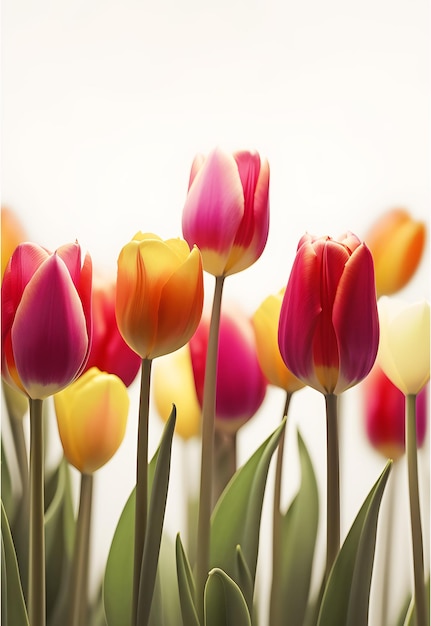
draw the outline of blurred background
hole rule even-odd
[[[336,237],[348,229],[363,238],[376,217],[392,207],[406,207],[414,218],[429,222],[430,194],[430,9],[427,0],[365,0],[355,3],[342,0],[287,2],[268,0],[167,0],[156,3],[133,0],[55,0],[3,0],[1,32],[2,93],[1,186],[2,204],[16,212],[32,240],[51,249],[76,239],[91,252],[95,272],[115,277],[118,253],[139,229],[166,238],[181,236],[181,217],[193,156],[219,146],[229,149],[256,149],[270,161],[271,224],[267,247],[257,264],[226,281],[224,298],[236,301],[251,315],[265,297],[286,285],[298,241],[305,232]],[[96,474],[92,566],[95,577],[103,570],[116,523],[134,483],[139,383],[131,385],[131,410],[125,440],[115,457]],[[362,502],[386,462],[369,446],[363,427],[361,391],[359,387],[344,394],[340,421],[342,536],[347,532]],[[295,430],[299,428],[311,453],[321,492],[322,522],[324,518],[326,470],[324,400],[319,393],[307,388],[295,394],[291,403],[283,496],[286,506],[298,485]],[[175,440],[166,527],[173,536],[184,526],[183,485],[191,489],[199,483],[199,443]],[[280,423],[285,393],[271,387],[259,413],[240,431],[238,455],[241,464]],[[402,468],[397,505],[397,577],[393,590],[393,599],[410,584],[410,545],[405,473]],[[271,527],[271,472],[262,524],[259,583],[264,605],[270,578],[267,573]],[[429,298],[429,243],[417,274],[399,296],[411,300]],[[429,440],[420,453],[424,495],[423,517],[429,518]],[[153,408],[150,426],[150,452],[155,451],[163,424]],[[370,624],[377,623],[378,593],[373,592]],[[206,302],[212,302],[213,281],[206,278]],[[316,560],[324,556],[320,541]],[[426,563],[430,545],[426,534]]]

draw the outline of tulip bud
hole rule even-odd
[[[117,323],[115,313],[116,287],[115,282],[100,282],[94,285],[92,293],[93,335],[91,348],[86,368],[96,367],[100,370],[117,375],[127,387],[133,382],[140,368],[141,362],[140,356],[129,347],[121,335]]]
[[[184,238],[192,245],[196,244],[201,251],[205,270],[216,276],[226,276],[243,270],[251,265],[261,256],[267,241],[269,225],[269,166],[266,160],[262,162],[258,153],[245,151],[229,154],[217,148],[206,157],[198,155],[193,162],[182,222]]]
[[[384,296],[379,299],[378,308],[381,332],[379,349],[377,359],[379,365],[392,383],[406,395],[416,395],[423,388],[430,378],[430,307],[428,302],[423,301],[410,304],[397,299]]]
[[[371,227],[366,238],[366,242],[373,256],[375,271],[376,288],[378,296],[385,295],[390,295],[398,291],[407,284],[416,270],[422,256],[425,242],[425,225],[421,222],[414,221],[405,209],[393,209],[382,215]]]
[[[292,393],[304,387],[304,383],[291,373],[287,368],[281,356],[278,341],[278,331],[280,312],[284,293],[284,289],[277,294],[268,296],[262,303],[253,315],[253,325],[255,333],[257,353],[258,358],[261,368],[269,383],[283,389],[287,392]]]
[[[153,234],[137,233],[131,242],[124,246],[119,256],[118,265],[116,304],[116,316],[119,329],[126,343],[144,359],[151,359],[174,351],[187,343],[195,331],[201,317],[203,302],[203,275],[201,255],[196,246],[191,252],[186,241],[179,239],[172,239],[165,241]]]
[[[156,409],[163,421],[167,420],[171,412],[173,403],[176,407],[176,417],[175,432],[182,438],[186,440],[199,435],[201,426],[201,408],[197,398],[194,380],[189,346],[187,345],[174,352],[162,357],[155,362],[152,377],[152,387]]]
[[[387,377],[376,363],[372,370],[363,383],[366,431],[370,442],[382,455],[395,461],[399,459],[405,452],[405,396]],[[417,441],[418,448],[423,444],[426,432],[427,410],[427,386],[418,395],[416,405],[416,419]]]
[[[54,401],[60,438],[66,458],[72,465],[82,473],[91,474],[109,461],[118,449],[124,437],[129,407],[129,397],[125,385],[117,376],[101,372],[96,368],[91,368],[73,383],[61,392],[54,396]]]
[[[281,308],[278,339],[281,355],[288,369],[306,384],[325,394],[339,394],[361,381],[370,371],[374,363],[378,348],[379,330],[372,256],[367,247],[353,233],[348,233],[336,241],[328,237],[315,238],[307,234],[300,240]]]
[[[91,293],[92,273],[91,260],[88,254],[82,263],[80,246],[76,243],[62,246],[53,255],[34,243],[23,243],[17,247],[10,260],[5,272],[2,285],[2,375],[6,382],[25,392],[31,399],[43,399],[69,385],[84,369],[88,356],[91,343]]]
[[[222,310],[220,320],[216,391],[216,428],[226,432],[235,432],[257,412],[265,397],[267,384],[259,365],[257,357],[255,339],[251,321],[238,307],[232,307]],[[202,407],[204,383],[210,320],[208,316],[204,316],[189,344],[197,396]]]

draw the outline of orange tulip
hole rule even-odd
[[[118,327],[127,344],[144,359],[151,359],[174,351],[186,344],[194,333],[200,320],[203,303],[203,277],[202,260],[199,250],[195,247],[190,251],[188,244],[179,238],[164,241],[156,235],[139,233],[121,251],[118,261],[116,312]]]
[[[87,371],[78,379],[65,389],[54,396],[54,401],[60,438],[66,458],[78,470],[83,473],[92,473],[108,462],[117,450],[124,437],[129,407],[129,398],[126,386],[117,376],[103,372],[94,367]]]
[[[377,296],[390,295],[398,291],[406,285],[415,272],[421,259],[424,248],[426,231],[424,223],[413,220],[409,213],[403,209],[394,209],[385,213],[374,223],[365,239],[367,245],[371,251],[374,262]]]

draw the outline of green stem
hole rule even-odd
[[[29,561],[29,577],[28,610],[30,626],[44,626],[46,617],[45,578],[45,548],[44,525],[44,452],[42,407],[43,401],[39,399],[30,399],[30,466],[29,470],[30,500]]]
[[[72,567],[72,575],[70,596],[69,622],[70,626],[78,626],[86,622],[88,606],[88,591],[87,587],[88,579],[90,535],[93,483],[93,474],[81,474],[80,501],[76,529],[74,548]],[[82,615],[84,615],[84,621],[82,621]]]
[[[210,523],[212,504],[212,492],[214,453],[214,433],[218,344],[222,294],[224,281],[224,277],[220,276],[215,278],[215,288],[209,334],[206,362],[202,414],[202,440],[201,473],[198,522],[198,534],[196,571],[197,577],[196,586],[198,614],[203,625],[203,593],[209,570],[210,546]]]
[[[276,461],[274,490],[273,509],[272,570],[272,581],[270,603],[270,624],[274,626],[280,626],[283,622],[284,617],[281,613],[280,598],[280,590],[281,554],[281,528],[282,522],[281,503],[282,475],[286,429],[284,429],[278,445]],[[288,415],[288,412],[292,393],[287,392],[282,418]]]
[[[148,437],[149,403],[151,371],[152,360],[143,358],[141,372],[141,378],[137,450],[137,470],[136,493],[135,518],[134,555],[134,569],[133,588],[132,623],[137,626],[137,613],[141,567],[146,533],[147,517],[148,485]]]
[[[427,623],[427,617],[424,576],[423,539],[422,534],[420,506],[417,455],[416,424],[416,395],[406,395],[406,445],[410,509],[412,539],[413,555],[414,585],[414,595],[416,622],[416,626],[425,626]]]
[[[326,413],[327,435],[327,548],[326,559],[325,578],[327,581],[331,569],[339,550],[340,544],[340,501],[339,478],[339,456],[337,396],[333,394],[325,394]]]

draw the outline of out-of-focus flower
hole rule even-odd
[[[405,396],[387,377],[376,363],[372,370],[363,383],[365,425],[368,438],[372,445],[383,455],[396,461],[405,453]],[[426,434],[427,408],[427,387],[424,387],[418,395],[416,406],[417,447],[422,445]]]
[[[414,221],[406,209],[392,209],[381,216],[371,227],[365,239],[366,243],[372,253],[374,261],[376,288],[378,296],[385,295],[390,295],[398,291],[407,284],[416,270],[422,256],[425,242],[426,229],[424,222]]]
[[[156,408],[161,418],[166,421],[171,413],[172,405],[176,405],[176,417],[175,432],[185,440],[199,435],[201,424],[201,408],[197,397],[191,361],[189,345],[187,345],[174,352],[158,359],[153,370],[152,381],[152,386]]]
[[[77,243],[63,245],[52,254],[34,243],[23,243],[16,248],[5,271],[2,286],[2,375],[6,381],[22,390],[32,399],[42,399],[61,390],[82,373],[87,360],[91,343],[92,322],[91,317],[91,298],[92,270],[91,259],[88,254],[82,259],[81,248]]]
[[[316,238],[307,234],[300,240],[281,308],[279,330],[279,348],[286,366],[301,380],[324,394],[339,394],[361,381],[371,370],[377,353],[379,337],[379,328],[372,256],[367,247],[353,233],[347,233],[337,241],[327,237]]]
[[[216,399],[216,428],[229,432],[234,432],[255,414],[264,400],[267,384],[257,359],[255,338],[251,320],[236,306],[230,305],[221,311],[217,368]],[[197,396],[201,405],[203,401],[204,380],[210,321],[209,317],[204,315],[195,334],[189,344]]]
[[[144,359],[151,359],[174,351],[187,343],[197,328],[201,316],[203,303],[203,277],[202,260],[199,250],[195,247],[190,251],[188,244],[182,239],[171,239],[164,241],[156,235],[149,233],[143,235],[140,231],[121,251],[118,261],[116,304],[116,316],[119,329],[127,344]]]
[[[192,245],[196,244],[201,251],[205,270],[216,276],[226,276],[243,270],[251,265],[261,256],[267,241],[269,225],[269,166],[267,160],[262,160],[257,152],[240,151],[232,154],[216,149],[206,157],[200,155],[196,156],[192,165],[188,193],[183,212],[182,226],[184,238]]]
[[[117,376],[103,372],[94,367],[85,372],[82,376],[62,391],[54,396],[55,407],[60,438],[66,458],[72,465],[82,473],[91,474],[108,462],[118,449],[124,437],[129,409],[129,398],[126,386]]]
[[[269,383],[292,393],[304,387],[304,383],[300,380],[288,370],[281,356],[278,341],[278,330],[281,306],[285,289],[282,289],[278,294],[268,296],[261,304],[255,312],[252,319],[256,340],[257,355],[261,368]]]
[[[24,228],[15,213],[10,209],[6,207],[1,207],[1,270],[2,280],[8,262],[14,251],[19,244],[28,239]]]
[[[430,308],[429,303],[424,301],[412,303],[408,303],[398,299],[384,296],[379,299],[378,308],[380,323],[380,342],[377,360],[379,365],[391,382],[406,395],[416,395],[423,388],[430,378]]]
[[[29,407],[28,399],[26,395],[15,387],[10,385],[3,380],[2,388],[5,399],[7,410],[8,408],[9,415],[15,419],[22,419],[25,415]]]
[[[93,284],[92,299],[93,329],[92,344],[86,368],[96,367],[102,371],[117,375],[124,383],[128,387],[135,379],[141,363],[141,357],[129,347],[121,335],[117,323],[115,313],[116,289],[115,282],[100,282]]]

